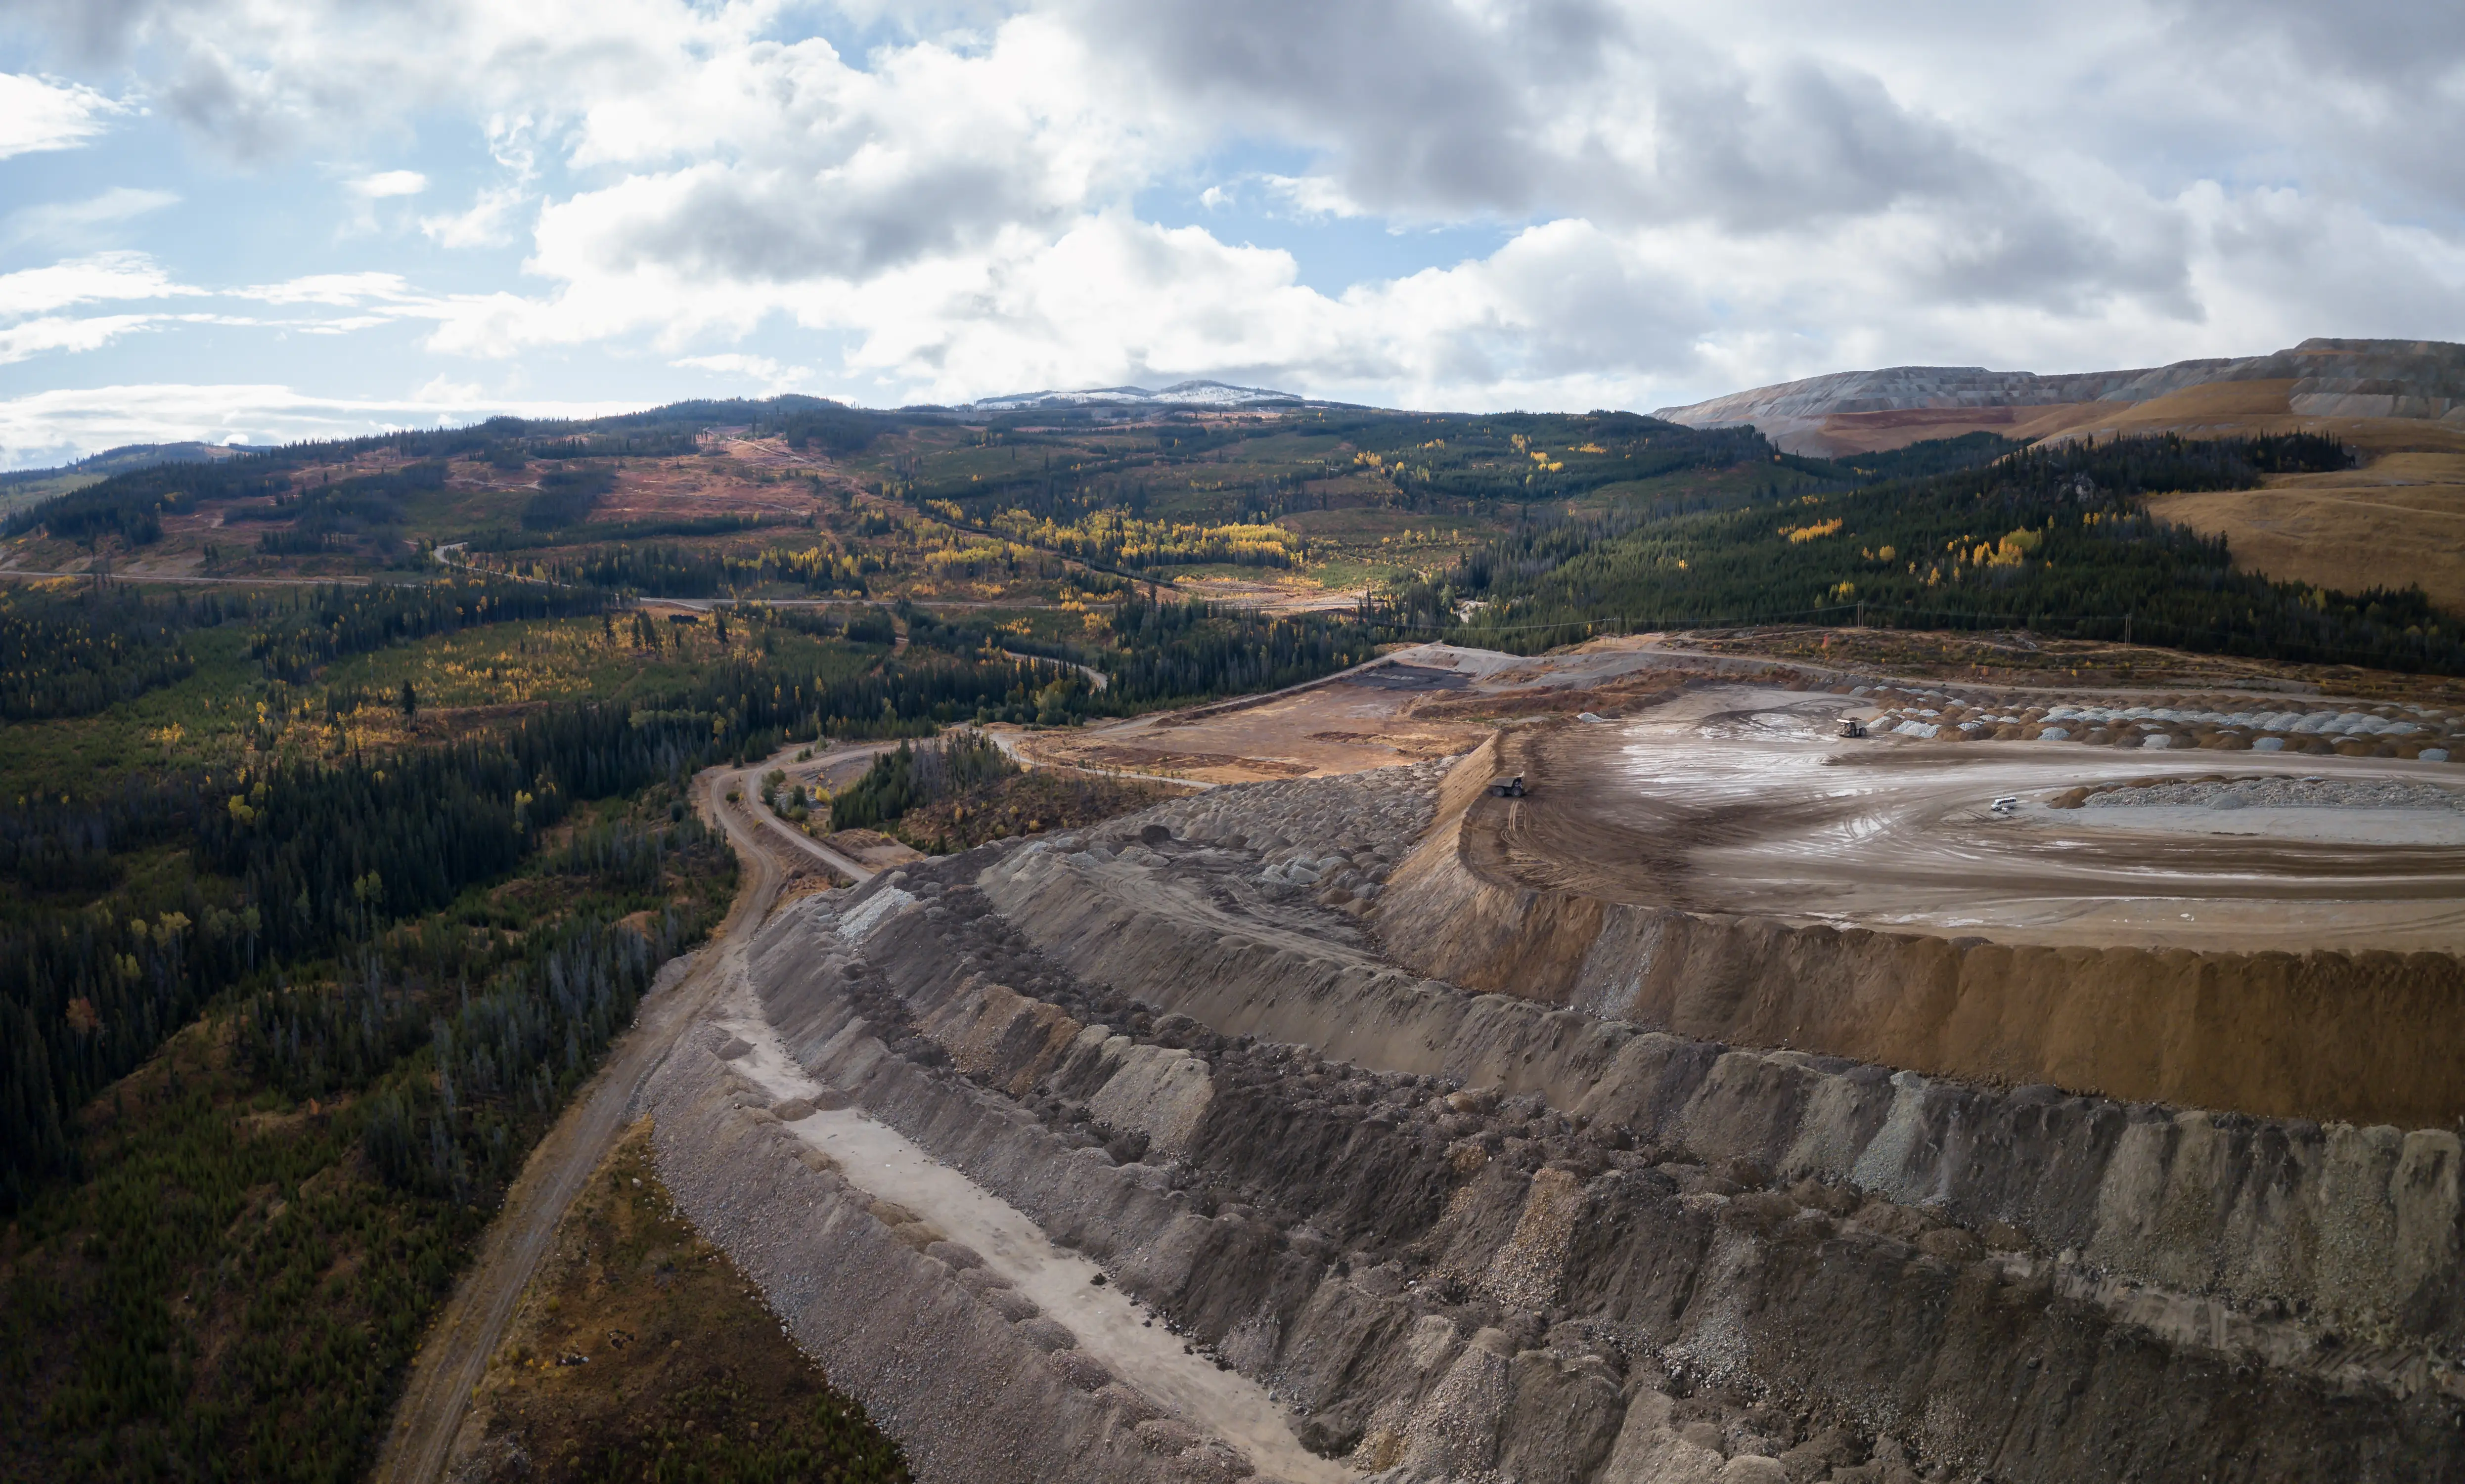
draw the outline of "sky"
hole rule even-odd
[[[806,392],[876,407],[1202,377],[1349,401],[1446,410],[1651,409],[1826,371],[1914,363],[2064,372],[2267,352],[2316,335],[2465,339],[2465,5],[2244,1],[1681,5],[1603,0],[1037,0],[1028,4],[633,0],[12,0],[0,11],[0,467],[34,467],[134,440],[276,441],[514,414],[588,414],[691,397]]]

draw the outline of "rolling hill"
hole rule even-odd
[[[1779,449],[1802,455],[1844,459],[1965,433],[1987,432],[2012,439],[2062,441],[2169,432],[2205,438],[2315,432],[2335,436],[2358,451],[2360,468],[2269,477],[2256,489],[2154,495],[2150,509],[2168,521],[2230,541],[2237,567],[2348,590],[2414,584],[2450,611],[2465,611],[2465,345],[2436,342],[2315,338],[2267,356],[2181,362],[2161,367],[2052,375],[1965,367],[1906,366],[1832,374],[1747,390],[1654,413],[1665,420],[1706,430],[1751,425]]]
[[[2331,432],[2352,438],[2354,422],[2415,424],[2387,434],[2432,436],[2443,446],[2465,450],[2465,346],[2450,343],[2314,338],[2289,350],[2248,358],[2184,361],[2161,367],[2048,375],[1970,367],[1906,366],[1836,373],[1737,392],[1688,406],[1662,408],[1654,416],[1699,429],[1753,425],[1783,451],[1831,457],[1894,449],[1917,441],[1985,431],[2018,438],[2176,431],[2227,432]]]

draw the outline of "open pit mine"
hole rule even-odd
[[[1422,693],[1457,707],[1418,729],[1419,761],[1207,788],[1094,829],[925,860],[778,908],[644,1093],[663,1176],[696,1224],[754,1276],[788,1331],[894,1435],[922,1480],[1685,1481],[2424,1480],[2465,1476],[2465,1305],[2458,1123],[2465,1107],[2465,776],[2446,761],[2461,719],[2439,709],[2233,694],[2097,696],[1810,673],[1633,653],[1529,661],[1433,647],[1313,692],[1322,709],[1388,707],[1351,747]],[[1623,714],[1467,727],[1466,689],[1567,685],[1621,699]]]

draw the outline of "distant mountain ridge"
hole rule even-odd
[[[166,463],[215,461],[244,454],[265,452],[272,446],[226,445],[190,441],[163,444],[133,444],[113,448],[57,467],[0,473],[0,485],[25,483],[69,476],[91,476],[99,477]]]
[[[2091,431],[2105,432],[2221,419],[2239,425],[2254,419],[2400,419],[2429,421],[2465,432],[2465,345],[2442,342],[2314,338],[2289,350],[2254,357],[2185,361],[2159,367],[2049,375],[1971,367],[1908,366],[1833,373],[1656,410],[1656,417],[1701,429],[1751,424],[1788,453],[1829,456],[1877,451],[1977,430],[2039,437]]]
[[[984,398],[967,405],[969,410],[988,411],[1025,410],[1043,408],[1075,408],[1103,406],[1245,407],[1271,404],[1298,404],[1306,400],[1291,393],[1267,388],[1240,387],[1210,380],[1188,380],[1156,390],[1128,386],[1071,391],[1045,390]]]

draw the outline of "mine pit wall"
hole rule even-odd
[[[1254,935],[1232,922],[1210,923],[1195,901],[1157,910],[1171,889],[1115,868],[1090,868],[1030,847],[985,873],[981,889],[1039,949],[1081,977],[1192,1017],[1219,1033],[1300,1043],[1365,1068],[1449,1077],[1544,1098],[1550,1107],[1716,1161],[1743,1156],[1767,1163],[1782,1180],[1821,1177],[1940,1210],[1973,1230],[2003,1223],[2026,1232],[2042,1251],[2073,1253],[2085,1270],[2229,1300],[2245,1315],[2298,1314],[2342,1331],[2406,1343],[2465,1344],[2465,1270],[2460,1270],[2460,1142],[2454,1130],[2362,1127],[2126,1104],[2034,1085],[2003,1093],[1827,1055],[1736,1049],[1500,994],[1472,994],[1296,935]]]
[[[2453,1397],[2374,1367],[2371,1355],[2292,1356],[2285,1335],[2204,1300],[2142,1292],[2038,1255],[1986,1256],[1968,1237],[1884,1228],[1872,1207],[1844,1224],[1779,1190],[1682,1194],[1662,1168],[1571,1169],[1507,1157],[1448,1166],[1453,1186],[1420,1241],[1426,1283],[1336,1263],[1375,1211],[1409,1200],[1431,1164],[1395,1152],[1412,1131],[1366,1120],[1334,1142],[1272,1086],[1239,1098],[1188,1078],[1189,1058],[1074,1022],[955,958],[937,903],[869,886],[870,903],[789,908],[757,945],[753,980],[775,1027],[809,1071],[1015,1206],[1308,1415],[1303,1437],[1401,1479],[1511,1477],[1531,1484],[1683,1478],[1912,1480],[1899,1448],[2012,1480],[2154,1477],[2399,1479],[2465,1469]],[[1135,1400],[1060,1390],[940,1271],[832,1205],[833,1189],[722,1089],[704,1053],[662,1112],[662,1147],[713,1172],[678,1194],[753,1270],[808,1344],[906,1442],[925,1477],[1136,1477]],[[1715,1143],[1807,1145],[1806,1130],[1774,1130],[1765,1103],[1834,1102],[1821,1161],[1850,1167],[1879,1146],[1905,1177],[1918,1146],[1943,1142],[1921,1083],[1628,1034],[1610,1036],[1611,1103]],[[1005,1091],[1039,1085],[1100,1101],[1115,1085],[1153,1129],[1185,1128],[1192,1160],[1273,1164],[1321,1216],[1280,1231],[1242,1207],[1204,1216],[1152,1166],[1065,1146]],[[1552,1076],[1571,1074],[1597,1033],[1565,1011],[1367,977],[1351,980],[1355,1007],[1403,995],[1387,1035],[1417,1033],[1440,1067],[1459,1041]],[[1751,1468],[1724,1455],[1752,1416],[1717,1408],[1696,1385],[1732,1385],[1884,1438],[1869,1449],[1826,1431]],[[1022,851],[985,875],[1012,928],[1036,926],[1069,865]],[[1338,1010],[1285,954],[1252,1009]],[[1173,993],[1201,960],[1168,957],[1134,982],[1143,999],[1197,1007]],[[1050,938],[1090,963],[1119,946],[1082,917]],[[891,1049],[925,1040],[971,1065],[972,1082]],[[951,1375],[989,1387],[981,1417],[951,1411]],[[1639,1087],[1620,1057],[1640,1042],[1658,1068]],[[2373,1263],[2337,1233],[2321,1244],[2342,1261]],[[1018,1399],[983,1377],[1026,1369]],[[856,942],[834,931],[862,913]],[[1259,962],[1209,941],[1228,963]],[[1012,1472],[978,1467],[980,1447]]]
[[[1529,736],[1499,735],[1462,760],[1442,787],[1435,826],[1379,901],[1373,921],[1397,958],[1436,980],[1539,1000],[1697,1039],[1806,1050],[1944,1076],[2268,1117],[2420,1126],[2454,1123],[2465,1113],[2465,963],[2443,953],[2222,954],[2179,950],[2057,948],[1784,923],[1618,903],[1518,885],[1499,864],[1510,803],[1483,796],[1493,777],[1539,773]]]

